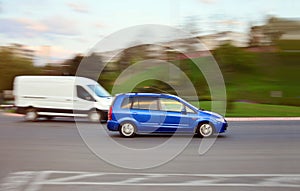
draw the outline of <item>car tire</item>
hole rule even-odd
[[[32,122],[36,121],[38,117],[37,110],[34,108],[28,108],[25,113],[25,116],[24,117],[26,121],[30,121]]]
[[[200,123],[197,130],[197,135],[200,137],[211,137],[213,135],[214,131],[214,127],[212,123],[206,122],[204,123]]]
[[[119,130],[120,135],[127,138],[132,137],[134,137],[136,133],[136,129],[135,125],[130,122],[125,122],[121,124]]]

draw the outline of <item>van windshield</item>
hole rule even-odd
[[[104,88],[99,85],[88,85],[89,88],[99,97],[111,97],[111,96]]]

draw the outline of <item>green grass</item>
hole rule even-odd
[[[226,88],[227,99],[234,102],[232,111],[228,111],[228,115],[235,116],[240,116],[261,115],[270,116],[299,115],[299,113],[293,114],[293,107],[285,109],[285,106],[300,106],[300,90],[299,85],[300,77],[299,72],[300,52],[263,52],[255,53],[243,52],[244,55],[236,54],[232,51],[228,51],[222,58],[228,56],[241,65],[228,66],[229,60],[225,63],[219,59],[218,63],[223,75]],[[116,73],[111,73],[105,76],[104,84],[109,83],[105,88],[110,90],[114,84],[114,90],[113,94],[117,93],[133,91],[142,91],[143,87],[148,87],[161,90],[174,94],[172,90],[179,90],[187,95],[191,94],[188,90],[192,89],[186,86],[186,81],[178,72],[174,72],[167,67],[162,65],[150,64],[138,71],[134,71],[128,72],[127,78],[118,81],[115,85],[112,80],[117,77]],[[186,75],[193,84],[199,98],[202,101],[211,99],[211,93],[203,73],[194,63],[196,63],[200,66],[206,67],[213,63],[212,57],[201,57],[201,58],[171,61]],[[238,103],[241,101],[259,103],[262,107]],[[283,105],[283,109],[276,106],[274,112],[272,105]],[[278,92],[281,94],[276,97],[272,92]],[[170,86],[169,88],[157,80],[164,82]],[[212,71],[209,75],[213,76],[216,74]],[[255,59],[248,59],[253,57]],[[155,81],[152,79],[158,79]]]
[[[300,50],[300,40],[281,40],[277,42],[279,43],[278,44],[281,49],[286,50]]]
[[[300,106],[300,89],[298,88],[300,79],[299,74],[299,69],[300,55],[298,52],[294,53],[284,52],[278,52],[274,53],[255,53],[256,58],[255,61],[248,70],[229,70],[220,63],[219,64],[222,71],[226,86],[227,96],[231,101],[246,100],[257,103],[279,105],[287,105]],[[207,84],[203,83],[205,80],[201,74],[191,63],[191,61],[186,60],[185,63],[191,67],[188,73],[190,79],[194,79],[198,84],[194,84],[199,94],[200,99],[204,99],[210,96],[210,93]],[[271,97],[271,92],[278,91],[282,92],[282,97]]]
[[[227,107],[226,117],[300,117],[300,107],[295,106],[275,105],[261,104],[251,103],[237,102],[233,102],[230,110],[229,111]],[[202,101],[204,102],[200,102],[200,107],[206,110],[210,110],[211,106],[211,102],[209,101]],[[190,102],[195,105],[198,103],[196,102]]]

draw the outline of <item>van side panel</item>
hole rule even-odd
[[[30,106],[38,108],[46,108],[69,109],[73,109],[73,96],[74,88],[72,80],[51,80],[44,78],[24,78],[20,77],[15,81],[14,88],[15,88],[14,92],[16,100],[15,104],[19,107],[28,107]]]

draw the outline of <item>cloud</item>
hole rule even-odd
[[[96,22],[94,26],[97,28],[102,28],[107,27],[107,25],[101,22],[97,22],[97,24]]]
[[[71,2],[73,3],[67,3],[68,6],[74,11],[82,13],[88,13],[89,11],[89,9],[87,5],[83,3],[78,3],[80,2],[75,3]]]
[[[41,21],[47,25],[49,30],[46,32],[50,34],[63,35],[72,36],[77,35],[80,33],[79,30],[77,26],[77,22],[74,21],[76,20],[71,20],[63,17],[61,16],[57,16],[46,19],[42,20],[44,21]]]
[[[79,34],[80,33],[78,29],[75,21],[66,19],[64,17],[60,17],[56,16],[56,17],[49,18],[42,20],[35,20],[27,18],[0,18],[0,33],[3,34],[8,37],[15,38],[33,37],[47,35],[45,36],[57,35],[74,36]]]
[[[75,53],[69,49],[64,48],[59,46],[26,46],[24,47],[35,51],[35,59],[34,64],[37,66],[43,66],[48,63],[60,63],[64,60],[69,58],[76,54]]]
[[[6,36],[14,38],[16,37],[21,36],[20,33],[23,36],[27,36],[34,33],[26,23],[18,21],[17,19],[1,18],[0,21],[0,27],[1,25],[0,32],[1,34],[5,34]]]
[[[232,26],[233,25],[243,25],[246,23],[237,20],[229,19],[227,20],[221,20],[217,22],[224,25]]]
[[[35,31],[38,32],[45,32],[50,28],[44,24],[30,19],[24,18],[17,18],[19,19],[15,19],[15,21],[20,23],[24,24],[25,27],[29,30]]]
[[[210,4],[215,3],[217,1],[215,0],[197,0],[200,1],[201,3]]]
[[[75,53],[74,52],[68,49],[63,48],[59,46],[26,46],[24,47],[35,51],[36,56],[42,57],[53,56],[59,58],[64,58],[67,56],[65,55],[69,55],[73,53]]]
[[[102,21],[104,20],[99,20],[97,21],[96,21],[92,23],[91,22],[91,27],[95,27],[97,29],[101,29],[113,27],[109,24]]]

